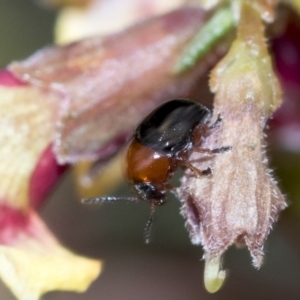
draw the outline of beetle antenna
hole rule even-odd
[[[152,230],[154,217],[155,209],[155,205],[156,204],[152,203],[151,204],[150,216],[145,228],[145,234],[144,239],[145,237],[145,243],[148,244],[150,243],[151,239]]]
[[[139,198],[135,197],[116,197],[106,196],[108,197],[104,197],[88,198],[82,199],[81,202],[85,204],[100,204],[104,202],[111,202],[122,201],[139,202],[140,200]]]

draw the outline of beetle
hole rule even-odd
[[[166,191],[171,188],[170,181],[175,171],[181,166],[191,169],[196,176],[206,175],[211,173],[210,168],[204,170],[200,170],[193,166],[188,160],[191,152],[195,151],[203,153],[218,153],[229,150],[232,147],[223,147],[210,150],[201,148],[201,143],[221,121],[220,114],[214,123],[210,127],[208,124],[211,119],[212,114],[211,110],[199,103],[188,99],[174,99],[163,104],[150,113],[138,126],[127,148],[126,155],[126,180],[133,188],[138,197],[131,197],[127,198],[119,197],[104,197],[87,199],[83,199],[83,203],[94,203],[111,202],[120,200],[137,201],[143,200],[151,203],[151,213],[150,218],[146,226],[146,232],[145,237],[147,244],[149,241],[154,211],[156,206],[160,206],[166,203]]]

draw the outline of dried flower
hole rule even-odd
[[[224,272],[220,270],[220,258],[226,249],[234,243],[239,246],[246,245],[251,252],[254,267],[259,268],[262,263],[264,243],[270,230],[280,211],[286,207],[285,199],[279,190],[268,167],[263,132],[267,119],[281,103],[281,91],[277,80],[272,69],[271,62],[264,39],[263,26],[258,13],[251,5],[245,2],[241,6],[241,17],[238,26],[237,37],[228,53],[217,65],[212,72],[210,82],[212,91],[216,93],[214,103],[215,119],[220,112],[223,119],[220,128],[216,129],[203,143],[203,148],[213,149],[222,146],[232,146],[232,150],[213,156],[206,156],[195,154],[190,158],[196,161],[194,165],[200,169],[212,168],[214,174],[201,178],[196,178],[187,170],[178,191],[182,201],[182,212],[193,243],[202,245],[205,252],[206,267],[205,280],[207,289],[211,292],[218,291],[224,279]]]

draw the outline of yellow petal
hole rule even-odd
[[[76,181],[76,185],[78,193],[81,198],[89,198],[107,194],[114,188],[123,181],[124,177],[122,167],[123,159],[124,159],[122,154],[114,159],[106,166],[104,171],[94,177],[94,176],[89,177],[89,171],[92,166],[92,163],[87,161],[77,163],[73,168],[73,173]]]
[[[20,209],[26,210],[29,204],[28,201],[30,177],[39,159],[41,154],[51,142],[53,137],[55,120],[57,115],[59,101],[55,97],[55,96],[37,88],[29,86],[15,87],[6,87],[0,86],[1,103],[0,108],[0,156],[1,160],[0,169],[0,196],[1,202],[10,206]]]
[[[295,9],[298,14],[300,14],[300,0],[290,0],[286,3],[290,3],[294,9]]]
[[[210,9],[219,4],[222,0],[198,0],[199,4],[200,2],[201,7],[203,7],[205,9]]]
[[[56,42],[59,44],[64,44],[79,40],[86,37],[99,34],[109,34],[124,29],[134,23],[154,15],[168,12],[183,4],[186,0],[151,0],[105,0],[95,0],[85,7],[67,7],[61,10],[58,16],[55,30]]]
[[[101,262],[76,255],[66,249],[59,244],[41,221],[38,216],[31,212],[30,217],[31,224],[34,229],[34,235],[32,231],[24,232],[20,232],[15,241],[13,246],[0,246],[0,276],[3,281],[10,289],[15,296],[20,300],[38,300],[44,293],[55,290],[64,290],[82,292],[86,290],[91,283],[99,274],[101,270]]]

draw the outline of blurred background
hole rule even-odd
[[[103,259],[105,263],[103,273],[85,294],[54,292],[45,295],[44,300],[92,300],[96,299],[109,300],[187,300],[266,299],[284,299],[295,300],[300,298],[300,211],[297,207],[297,199],[300,204],[300,156],[296,153],[289,153],[274,149],[271,144],[270,151],[272,164],[283,191],[286,195],[290,206],[281,216],[266,244],[265,250],[266,256],[264,266],[258,271],[252,267],[249,252],[244,249],[230,248],[225,255],[224,268],[228,270],[229,275],[226,284],[217,294],[211,295],[206,292],[203,285],[203,271],[204,265],[201,259],[203,254],[201,248],[191,245],[183,220],[179,213],[179,202],[170,196],[170,202],[165,206],[157,209],[152,243],[146,246],[143,240],[143,232],[149,216],[149,208],[145,203],[133,204],[121,203],[104,205],[100,207],[87,207],[81,204],[75,190],[71,175],[67,174],[40,213],[49,227],[64,245],[76,252],[84,255]],[[22,60],[38,49],[53,42],[53,26],[56,16],[55,10],[47,9],[30,0],[0,0],[0,66],[3,67],[13,60]],[[1,282],[0,285],[0,300],[15,299]],[[124,183],[124,185],[111,193],[125,196],[131,193]]]

